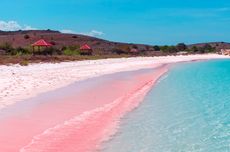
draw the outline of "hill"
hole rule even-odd
[[[78,46],[82,45],[86,43],[91,46],[94,50],[101,51],[104,53],[109,53],[113,51],[114,49],[121,48],[127,46],[133,48],[131,47],[135,47],[140,50],[145,51],[149,49],[150,45],[135,44],[131,44],[114,42],[109,41],[93,37],[83,35],[75,34],[65,34],[58,31],[46,30],[30,30],[28,31],[14,31],[10,32],[0,31],[0,45],[6,43],[7,43],[11,44],[14,48],[19,47],[28,47],[36,41],[40,39],[44,39],[47,41],[52,43],[56,48],[61,49],[62,47],[69,46]]]
[[[190,48],[194,46],[199,47],[203,47],[208,44],[209,45],[216,49],[218,51],[220,51],[222,49],[229,49],[230,47],[230,43],[224,42],[211,42],[207,43],[201,43],[193,44],[189,45]]]
[[[203,43],[187,45],[184,49],[178,49],[178,46],[155,46],[140,44],[123,43],[117,42],[113,42],[93,37],[83,35],[75,34],[65,34],[58,31],[48,30],[33,30],[23,31],[0,31],[0,54],[4,51],[4,47],[1,47],[5,44],[9,44],[13,48],[31,48],[31,44],[40,39],[44,39],[49,42],[53,44],[55,49],[63,50],[65,48],[71,46],[78,46],[82,45],[86,43],[91,46],[94,51],[94,54],[99,55],[122,54],[129,54],[132,49],[137,50],[136,54],[141,55],[164,55],[174,53],[181,51],[186,51],[192,53],[197,53],[214,52],[218,51],[223,48],[230,48],[230,43],[220,42]],[[207,51],[204,49],[210,49]]]

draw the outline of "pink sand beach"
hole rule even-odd
[[[71,85],[61,88],[63,82],[60,76],[60,84],[57,90],[49,89],[45,89],[47,92],[40,94],[35,97],[25,99],[20,101],[22,95],[28,97],[21,92],[19,96],[15,95],[15,98],[21,96],[16,99],[4,96],[2,102],[2,107],[0,111],[0,151],[5,152],[92,152],[100,149],[100,145],[103,141],[107,140],[115,133],[119,126],[120,119],[127,113],[135,109],[142,101],[144,97],[162,75],[167,72],[169,64],[178,62],[205,59],[224,58],[223,56],[213,55],[209,55],[201,56],[173,57],[167,57],[158,59],[152,58],[142,59],[143,62],[139,61],[134,64],[136,68],[130,68],[132,64],[135,60],[131,62],[125,67],[123,62],[119,62],[115,59],[110,61],[110,65],[107,64],[97,65],[103,61],[97,61],[92,65],[87,67],[86,71],[95,67],[95,63],[99,68],[93,70],[97,70],[101,69],[103,76],[97,77],[75,82],[77,80],[82,80],[78,77],[68,79],[74,80]],[[114,66],[118,67],[113,72],[104,70]],[[17,73],[17,70],[14,75],[18,75],[20,79],[27,76],[20,74],[22,70]],[[37,86],[40,90],[46,86],[48,81],[43,84]],[[56,84],[56,79],[51,79],[49,85]],[[81,70],[85,68],[84,64],[77,63],[81,65]],[[76,70],[72,64],[72,72]],[[55,75],[44,71],[43,78],[46,73]],[[71,81],[65,81],[66,86]],[[9,88],[8,91],[12,91],[13,88]],[[15,86],[16,90],[21,87]],[[65,65],[62,72],[66,70]],[[17,80],[13,83],[17,84]],[[27,85],[24,82],[24,87]],[[89,78],[87,75],[85,78]],[[2,71],[4,72],[4,67]],[[56,88],[52,86],[51,88]]]
[[[92,151],[98,148],[101,142],[107,138],[115,132],[121,117],[138,106],[144,96],[161,75],[167,71],[167,66],[163,66],[154,70],[149,69],[132,72],[126,72],[110,75],[95,79],[87,80],[85,82],[77,83],[65,88],[41,95],[33,99],[28,100],[15,105],[3,111],[3,115],[0,120],[0,151],[14,152],[19,151],[24,152],[28,151],[53,152],[57,151],[68,152],[81,152]],[[58,97],[54,95],[58,93]]]

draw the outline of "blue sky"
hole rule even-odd
[[[1,0],[0,19],[0,30],[34,29],[53,29],[65,32],[72,32],[95,36],[113,41],[129,42],[134,43],[157,44],[175,44],[180,42],[191,43],[217,41],[225,41],[230,42],[230,0],[142,0],[41,0],[37,1],[27,0],[16,0],[13,2],[9,0]]]

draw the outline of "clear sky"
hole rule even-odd
[[[225,41],[230,42],[230,0],[35,0],[1,0],[0,19],[0,30],[34,29],[51,29],[60,30],[64,32],[73,32],[96,36],[102,38],[114,41],[116,41],[151,44],[175,44],[180,42],[191,43],[217,41]]]

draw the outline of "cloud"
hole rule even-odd
[[[10,21],[6,22],[4,21],[0,21],[0,30],[5,31],[13,31],[18,30],[22,28],[16,21]]]
[[[64,29],[59,32],[63,33],[72,34],[77,34],[75,31],[67,29]]]
[[[18,23],[16,22],[18,21],[7,21],[9,22],[5,21],[1,21],[0,19],[0,30],[5,31],[10,31],[25,30],[34,30],[37,28],[34,28],[28,25],[25,25],[23,26]]]
[[[91,31],[86,33],[82,33],[83,35],[94,36],[100,36],[104,35],[104,33],[100,31],[95,30],[91,30]]]
[[[37,28],[34,28],[28,25],[25,25],[23,29],[21,30],[37,30]]]
[[[0,20],[0,30],[3,31],[9,31],[26,30],[37,30],[37,28],[32,27],[29,25],[21,25],[16,21],[4,21]],[[60,31],[61,33],[76,34],[80,34],[90,36],[96,37],[100,37],[100,36],[104,35],[104,33],[100,31],[94,30],[89,31],[91,32],[76,32],[72,30],[68,29],[64,29]]]
[[[100,31],[94,30],[89,31],[91,32],[76,32],[72,30],[67,29],[63,29],[62,31],[61,29],[61,33],[76,34],[80,34],[89,36],[98,37],[104,35],[104,33]]]

